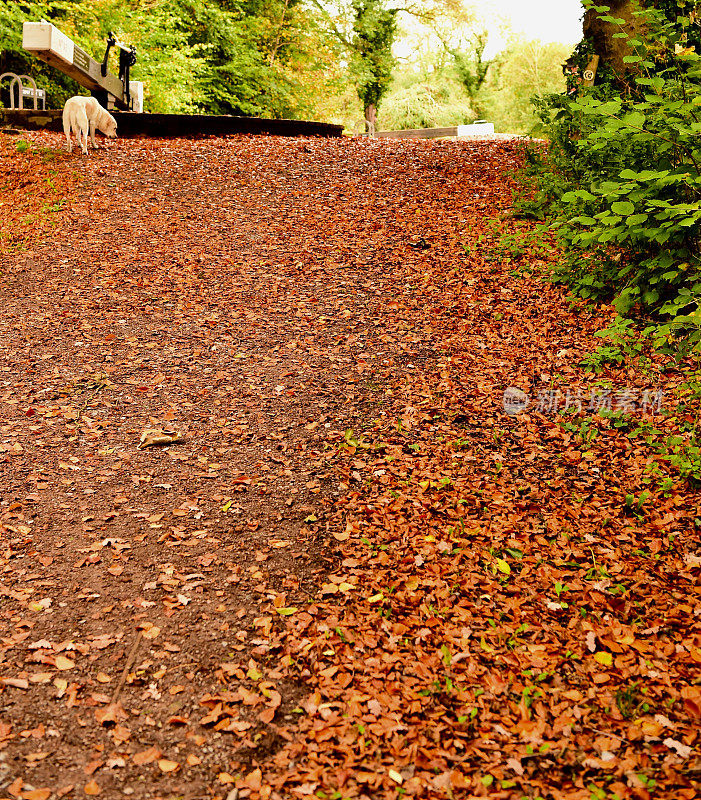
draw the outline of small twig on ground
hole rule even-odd
[[[628,744],[629,740],[616,734],[609,732],[605,732],[594,728],[590,726],[584,725],[582,727],[595,733],[606,737],[613,738],[617,739]]]
[[[111,699],[111,704],[116,703],[119,695],[125,684],[127,677],[135,659],[142,637],[143,631],[139,631],[130,651],[121,676],[119,682],[116,687]]]

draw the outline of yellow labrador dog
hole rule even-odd
[[[71,132],[75,132],[78,142],[84,154],[88,155],[87,142],[89,133],[93,149],[97,149],[95,138],[95,129],[97,128],[110,138],[116,138],[117,123],[113,116],[99,104],[95,97],[75,96],[66,101],[63,111],[63,126],[69,153],[72,152]]]

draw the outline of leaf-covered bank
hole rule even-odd
[[[39,186],[50,168],[71,185],[54,231],[3,260],[0,307],[0,787],[15,800],[46,800],[55,795],[148,798],[469,798],[694,798],[698,793],[699,685],[699,494],[684,481],[658,486],[659,473],[674,474],[646,441],[605,413],[626,403],[631,424],[663,425],[679,374],[602,360],[595,373],[581,365],[600,342],[593,334],[613,318],[613,310],[572,302],[536,274],[554,253],[529,249],[518,260],[503,249],[493,223],[507,207],[522,151],[516,144],[245,138],[186,141],[116,140],[86,159],[61,153],[59,135],[31,134],[24,153],[3,141],[1,174],[30,171]],[[145,429],[175,430],[183,440],[165,449],[138,447]],[[56,152],[55,162],[42,164],[42,146]]]

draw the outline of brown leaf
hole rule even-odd
[[[114,725],[127,718],[127,714],[119,702],[111,703],[103,708],[99,708],[95,710],[95,717],[98,723],[106,727]]]
[[[26,789],[22,791],[22,800],[48,800],[52,793],[52,790],[49,788],[39,788],[41,789],[26,790]]]
[[[25,690],[29,688],[29,683],[27,679],[4,678],[0,679],[0,680],[4,685]]]
[[[153,762],[161,756],[161,752],[157,747],[153,746],[137,753],[132,756],[132,761],[137,765],[142,766]]]

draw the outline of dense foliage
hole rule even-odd
[[[211,113],[260,114],[271,116],[314,116],[314,101],[338,75],[326,65],[337,60],[328,55],[333,44],[321,36],[314,17],[296,0],[155,0],[147,5],[133,0],[87,0],[78,4],[67,0],[33,0],[20,4],[0,5],[0,69],[24,72],[31,71],[49,91],[49,105],[60,106],[67,96],[83,90],[59,72],[38,62],[21,49],[22,21],[48,19],[70,35],[97,59],[101,56],[108,31],[114,30],[123,40],[138,47],[138,63],[132,76],[144,81],[148,108],[153,111],[205,110]]]
[[[699,227],[701,223],[701,142],[701,58],[689,41],[689,32],[695,33],[691,15],[670,15],[663,9],[646,8],[639,12],[640,34],[634,35],[624,28],[624,21],[609,15],[607,7],[593,7],[605,22],[620,28],[614,35],[628,43],[628,53],[623,60],[630,72],[599,81],[593,89],[580,88],[570,96],[556,95],[541,107],[551,138],[548,169],[541,178],[536,204],[542,210],[548,203],[556,218],[570,257],[560,276],[584,296],[612,298],[620,312],[651,311],[658,313],[678,329],[694,330],[701,319],[701,262],[699,258]]]
[[[701,198],[701,57],[697,52],[699,33],[692,5],[682,0],[677,4],[661,2],[637,11],[633,23],[610,14],[608,8],[587,3],[619,48],[613,57],[605,59],[592,87],[581,80],[594,49],[585,39],[567,65],[568,91],[540,102],[540,110],[550,141],[546,155],[534,150],[530,155],[530,173],[536,185],[535,195],[517,202],[521,210],[546,220],[545,230],[559,232],[563,256],[555,270],[555,278],[569,285],[579,296],[612,302],[619,316],[598,334],[605,342],[580,364],[596,373],[606,369],[643,367],[653,386],[665,380],[665,373],[674,374],[676,384],[665,413],[667,428],[634,424],[629,414],[621,412],[610,423],[628,430],[631,441],[644,440],[686,480],[701,484],[701,436],[697,427],[701,414],[701,262],[700,254]],[[667,492],[674,482],[666,477],[659,485]],[[652,481],[658,467],[650,462],[648,478]],[[580,415],[576,422],[580,427],[593,423]]]
[[[381,112],[382,128],[391,130],[445,127],[468,123],[476,116],[469,99],[460,83],[451,73],[450,69],[432,70],[426,65],[417,65],[417,67],[406,67],[397,71],[392,86],[383,102]]]

